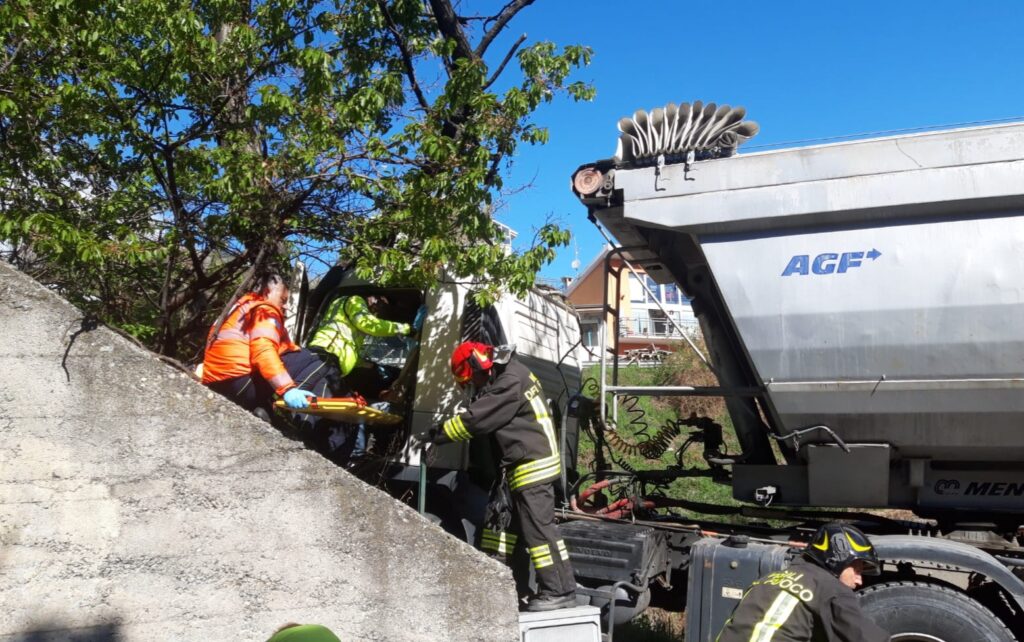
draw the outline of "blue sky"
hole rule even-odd
[[[511,41],[525,31],[530,39],[590,45],[595,53],[592,64],[576,76],[597,86],[597,98],[589,104],[562,99],[541,109],[536,120],[550,129],[550,141],[546,146],[521,148],[506,186],[531,184],[529,188],[509,197],[498,218],[527,238],[550,217],[574,232],[582,271],[600,250],[602,239],[569,189],[569,176],[578,165],[613,155],[617,138],[616,121],[636,110],[695,100],[745,106],[762,131],[739,150],[818,138],[1024,117],[1024,0],[989,2],[914,1],[689,3],[654,0],[635,2],[540,0],[512,22],[501,40],[493,44],[490,54],[500,58]],[[574,246],[568,247],[540,274],[548,279],[573,274]]]

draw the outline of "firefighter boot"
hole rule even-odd
[[[576,606],[576,601],[575,592],[571,592],[566,594],[561,595],[541,594],[530,599],[525,610],[532,612],[548,611],[572,607]]]

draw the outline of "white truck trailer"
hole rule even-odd
[[[597,605],[618,594],[617,613],[627,618],[643,610],[653,589],[687,612],[687,642],[712,640],[747,585],[761,573],[785,563],[815,525],[837,517],[856,521],[872,537],[885,569],[861,590],[863,607],[898,640],[1003,642],[1024,638],[1024,241],[1024,124],[1015,123],[734,155],[736,146],[758,129],[740,111],[697,105],[671,106],[624,120],[617,156],[581,166],[573,176],[574,190],[592,220],[610,231],[628,257],[661,283],[676,283],[691,297],[719,386],[637,389],[602,380],[599,398],[580,413],[600,432],[614,432],[609,411],[624,394],[723,396],[742,452],[723,454],[719,426],[709,418],[690,422],[705,445],[706,474],[732,486],[733,496],[751,507],[734,510],[747,522],[715,523],[715,509],[678,499],[708,521],[674,518],[638,493],[620,500],[619,521],[572,513],[563,527],[579,578]],[[634,489],[700,470],[608,470],[589,473],[598,481],[627,474],[636,482]],[[605,322],[614,323],[618,312],[609,304]]]

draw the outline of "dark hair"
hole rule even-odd
[[[253,291],[264,294],[272,287],[280,283],[284,283],[284,280],[282,276],[276,272],[270,271],[266,272],[262,272],[255,277],[253,287]]]

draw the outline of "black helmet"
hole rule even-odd
[[[819,527],[803,554],[813,562],[825,568],[838,577],[843,570],[858,560],[864,562],[864,575],[878,575],[880,571],[880,564],[874,548],[864,533],[854,526],[835,522]]]

